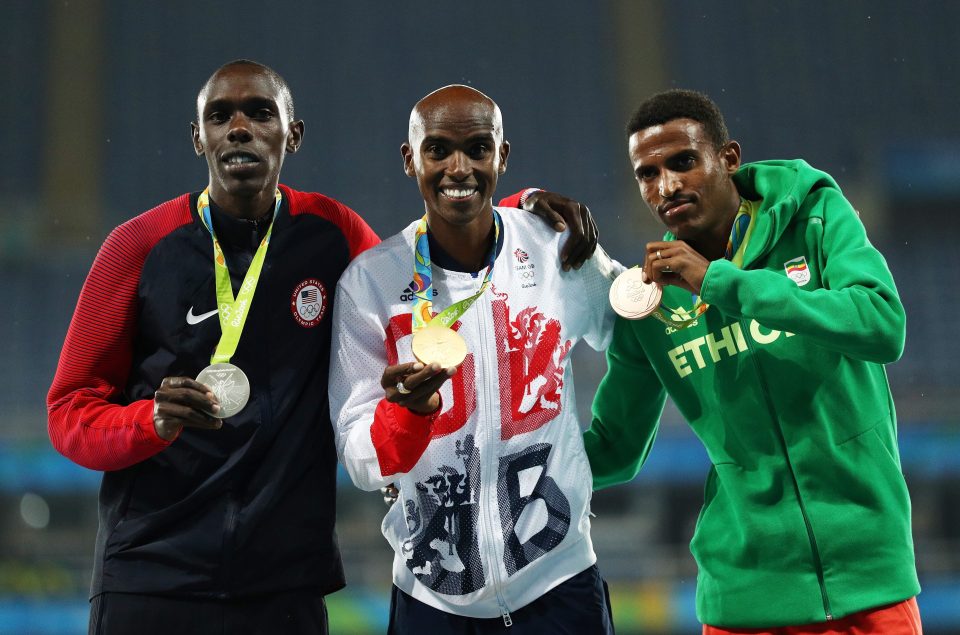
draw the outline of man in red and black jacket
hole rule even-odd
[[[327,396],[333,291],[350,259],[380,241],[366,223],[348,207],[320,194],[300,192],[278,184],[283,159],[301,146],[304,124],[294,118],[292,97],[286,83],[272,68],[240,59],[218,69],[200,91],[193,141],[197,154],[206,157],[210,176],[207,189],[170,200],[116,228],[105,241],[84,284],[48,397],[49,433],[55,448],[81,466],[104,471],[92,589],[90,633],[327,633],[324,595],[342,587],[345,581],[334,531],[336,460]],[[234,296],[257,274],[238,345],[228,361],[244,371],[250,386],[249,402],[236,414],[224,419],[219,397],[193,378],[208,365],[221,340],[224,308],[218,301],[213,234]],[[553,194],[537,193],[524,207],[538,206],[549,223],[560,223],[556,210],[566,216],[578,241],[567,242],[567,264],[576,264],[589,256],[596,241],[596,229],[586,209]],[[261,266],[251,266],[259,249],[266,252]]]

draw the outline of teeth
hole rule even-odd
[[[451,198],[465,198],[475,193],[476,189],[457,189],[445,188],[441,190],[444,195]]]
[[[248,156],[242,155],[234,155],[227,160],[227,164],[237,164],[252,163],[257,161],[253,158]]]

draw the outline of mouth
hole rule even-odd
[[[670,219],[680,215],[690,210],[694,201],[690,198],[682,197],[680,198],[672,199],[660,205],[658,211],[660,216],[666,219]]]
[[[478,194],[478,190],[476,186],[460,185],[456,186],[441,186],[438,191],[442,197],[453,202],[461,202],[469,200]]]
[[[230,171],[246,171],[256,167],[261,163],[260,159],[256,154],[247,151],[233,150],[222,154],[220,160]]]

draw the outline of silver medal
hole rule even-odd
[[[212,364],[201,371],[195,380],[209,387],[216,396],[220,404],[220,410],[213,416],[221,419],[225,419],[238,413],[244,408],[250,398],[250,385],[248,379],[241,369],[230,363],[218,363]]]

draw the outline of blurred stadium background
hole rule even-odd
[[[360,212],[381,236],[391,235],[421,211],[416,186],[402,174],[399,150],[410,106],[424,93],[450,82],[473,84],[500,102],[512,151],[501,194],[534,184],[569,194],[591,205],[608,252],[631,265],[639,244],[659,235],[633,184],[622,129],[630,110],[650,93],[673,86],[703,89],[719,103],[748,160],[801,157],[833,174],[861,212],[872,239],[889,259],[909,316],[906,354],[888,370],[898,406],[903,466],[912,492],[917,559],[924,589],[919,599],[927,633],[960,633],[960,447],[958,369],[960,339],[950,325],[960,313],[960,134],[957,36],[960,2],[764,2],[657,1],[432,3],[422,1],[333,3],[82,0],[4,0],[0,14],[0,157],[0,327],[0,633],[68,634],[85,632],[99,476],[57,456],[47,441],[44,400],[78,292],[98,245],[113,226],[162,201],[205,185],[205,163],[194,156],[188,137],[197,89],[215,67],[242,56],[269,64],[287,77],[306,128],[305,147],[284,167],[283,182],[334,196]],[[602,570],[610,584],[619,633],[699,633],[692,607],[696,572],[687,548],[701,499],[707,456],[670,406],[650,461],[634,483],[596,494],[594,539]],[[339,531],[350,586],[329,598],[332,633],[383,633],[387,615],[390,553],[378,530],[384,507],[378,495],[358,491],[343,477],[339,494]],[[580,410],[586,424],[593,390],[604,369],[603,356],[581,351],[577,360]]]

